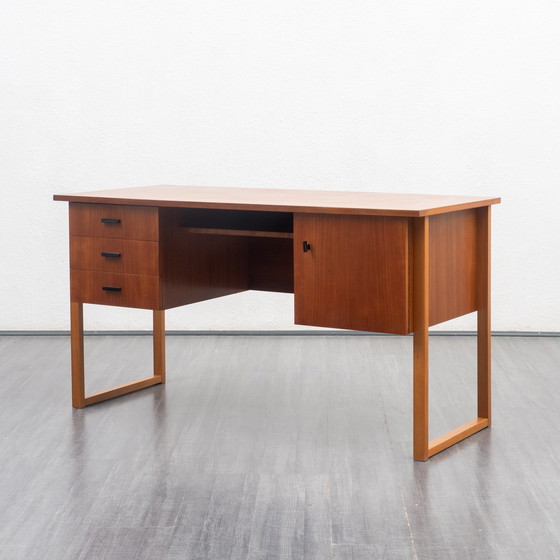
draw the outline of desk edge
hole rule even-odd
[[[269,204],[254,204],[223,202],[197,202],[149,199],[139,199],[73,194],[58,194],[53,196],[53,201],[59,201],[104,204],[161,207],[190,208],[267,211],[302,213],[360,215],[411,217],[422,217],[488,206],[501,203],[501,197],[494,197],[455,204],[418,210],[363,208],[320,206]]]

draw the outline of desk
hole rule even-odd
[[[70,202],[70,273],[72,372],[72,406],[80,408],[165,381],[165,335],[164,310],[247,290],[261,290],[294,293],[296,324],[395,334],[413,334],[413,457],[421,462],[491,424],[490,311],[490,209],[500,198],[294,190],[153,186],[59,195],[53,199]],[[83,303],[153,309],[154,375],[89,395],[85,395],[83,329]],[[478,404],[477,418],[432,441],[428,440],[428,327],[477,310]]]

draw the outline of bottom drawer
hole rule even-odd
[[[71,272],[71,300],[75,302],[89,303],[148,309],[161,309],[161,304],[159,281],[159,277],[155,276],[99,272],[74,269]]]

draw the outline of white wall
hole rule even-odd
[[[407,1],[365,0],[227,0],[1,0],[0,5],[0,216],[1,286],[0,330],[68,329],[67,204],[52,202],[52,193],[163,183],[176,184],[502,195],[504,204],[494,208],[494,329],[503,330],[560,331],[560,31],[560,4],[552,0]],[[169,329],[286,329],[292,326],[291,295],[247,293],[168,312]],[[86,329],[148,329],[149,312],[88,307]],[[444,328],[470,328],[473,320],[458,320]]]

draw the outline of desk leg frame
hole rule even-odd
[[[429,339],[428,335],[429,319],[429,217],[414,220],[413,268],[414,272],[413,347],[413,458],[418,461],[423,461],[491,425],[491,339],[490,316],[490,206],[478,209],[477,236],[477,390],[478,409],[477,418],[431,441],[428,436],[429,418],[429,365]]]
[[[72,381],[72,407],[81,408],[157,384],[165,383],[165,312],[161,310],[153,310],[153,340],[154,374],[150,376],[87,395],[85,393],[85,367],[84,344],[83,315],[83,302],[71,302],[71,359]]]

